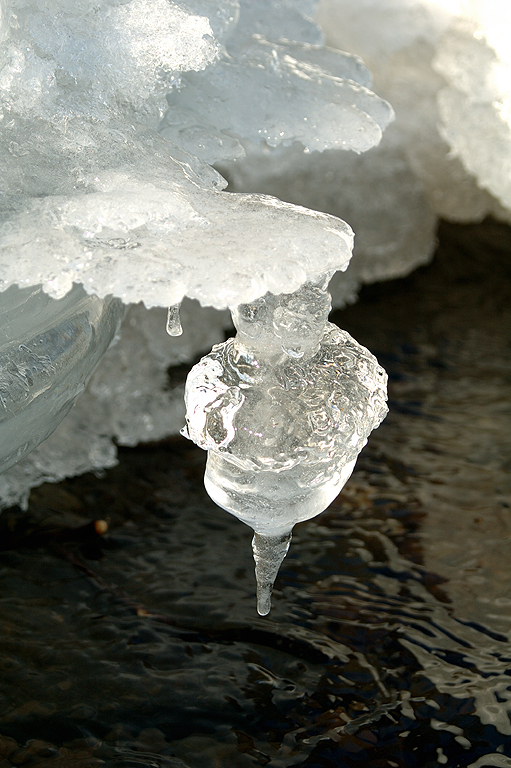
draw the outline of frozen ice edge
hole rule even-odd
[[[12,146],[14,137],[24,149],[8,159],[0,220],[0,287],[40,285],[52,298],[63,298],[75,283],[82,283],[87,292],[103,298],[111,294],[127,304],[143,301],[147,308],[178,304],[185,295],[218,309],[251,301],[269,292],[291,291],[325,271],[347,268],[353,242],[352,228],[334,216],[287,203],[267,195],[223,192],[227,182],[212,168],[144,126],[123,126],[115,121],[105,125],[73,119],[64,126],[15,121],[15,126],[0,133],[0,144]],[[48,176],[43,195],[39,196],[14,184],[9,188],[8,171],[29,177],[31,173]],[[48,130],[46,152],[52,164],[58,160],[60,170],[56,182],[49,174],[48,157],[33,163],[32,154],[38,157],[39,130]],[[77,131],[85,131],[92,146],[85,156]],[[104,144],[112,130],[117,134],[117,147]],[[66,151],[59,154],[59,147],[67,141]]]
[[[160,16],[140,22],[143,0],[133,0],[113,10],[105,1],[83,17],[70,7],[60,14],[60,0],[51,0],[45,12],[21,14],[15,24],[1,24],[6,47],[0,56],[0,156],[4,171],[0,183],[0,287],[40,285],[49,296],[62,299],[76,282],[98,297],[115,296],[127,304],[143,301],[147,308],[175,306],[186,295],[218,309],[251,301],[269,292],[292,291],[323,272],[346,268],[352,244],[351,229],[335,217],[307,210],[265,195],[223,193],[227,181],[209,165],[216,159],[208,148],[208,162],[202,160],[204,144],[211,140],[223,159],[222,136],[236,156],[239,142],[248,137],[277,144],[300,142],[305,150],[335,148],[362,152],[377,144],[393,115],[391,106],[368,89],[369,74],[358,58],[302,42],[269,42],[260,35],[249,37],[242,31],[230,36],[227,51],[203,30],[211,30],[207,19],[163,2],[156,3]],[[161,51],[161,24],[170,31],[167,47],[182,43],[183,23],[187,30],[186,56],[167,62]],[[111,24],[128,59],[121,68],[112,57]],[[52,5],[59,9],[48,34]],[[155,130],[166,108],[165,116],[159,127],[165,138]],[[236,16],[233,2],[229,25]],[[196,11],[206,10],[199,1]],[[7,7],[16,10],[14,0]]]
[[[110,230],[106,236],[100,231],[85,244],[82,232],[77,236],[64,228],[45,227],[50,200],[39,206],[44,210],[24,214],[9,224],[9,232],[0,248],[0,279],[3,289],[14,282],[23,287],[41,284],[44,291],[55,299],[66,295],[74,282],[81,282],[87,292],[103,298],[111,294],[128,304],[143,301],[147,308],[179,304],[185,295],[199,300],[202,305],[222,309],[255,300],[266,293],[292,292],[306,281],[326,271],[346,269],[350,258],[354,235],[348,224],[333,216],[308,210],[267,196],[211,192],[201,198],[201,223],[197,226],[186,226],[160,236],[150,236],[151,243],[139,243],[136,234]],[[45,258],[45,266],[34,272],[27,272],[26,268],[33,257],[34,246]],[[80,200],[72,213],[78,220]],[[68,203],[55,201],[55,207],[65,208]],[[70,264],[61,264],[63,250]],[[98,251],[102,251],[103,259],[98,259]],[[221,206],[222,216],[216,215]]]

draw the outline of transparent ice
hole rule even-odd
[[[257,301],[236,307],[232,312],[237,336],[217,346],[193,368],[188,376],[185,395],[187,424],[183,433],[209,452],[204,484],[210,496],[216,503],[254,529],[253,547],[256,569],[258,611],[262,615],[269,613],[272,587],[280,565],[288,549],[293,525],[322,513],[338,494],[352,473],[358,455],[371,431],[380,424],[386,413],[386,374],[369,351],[327,320],[331,305],[327,287],[330,274],[308,282],[294,293],[277,295],[268,293]]]
[[[180,303],[173,305],[168,308],[166,328],[167,332],[170,336],[180,336],[182,333],[182,327],[180,319]]]
[[[510,218],[509,9],[505,0],[205,0],[0,0],[0,288],[33,286],[60,300],[78,283],[92,296],[116,296],[129,306],[118,345],[108,350],[78,404],[45,445],[0,476],[0,505],[25,498],[31,484],[115,463],[115,445],[161,438],[180,429],[183,413],[178,386],[168,386],[166,366],[194,359],[222,337],[226,317],[210,310],[253,301],[267,292],[288,294],[319,273],[346,265],[352,234],[339,218],[349,222],[358,235],[351,268],[336,275],[330,285],[336,306],[355,300],[359,284],[402,275],[432,257],[437,215],[458,220],[478,220],[488,214]],[[183,337],[167,337],[164,313],[187,296],[197,298],[204,307],[183,303]],[[168,327],[178,331],[177,314]]]
[[[4,292],[0,306],[0,472],[6,471],[32,450],[54,430],[56,424],[68,413],[83,390],[95,367],[114,338],[124,314],[122,302],[111,298],[105,301],[93,296],[88,296],[81,286],[75,286],[61,301],[52,301],[39,287],[20,289],[16,286],[12,286]]]

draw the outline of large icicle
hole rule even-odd
[[[255,532],[253,544],[258,588],[258,610],[261,615],[269,613],[272,587],[280,565],[287,552],[294,524],[318,515],[333,501],[351,475],[358,455],[372,429],[379,425],[386,413],[386,374],[372,354],[344,332],[327,321],[331,299],[327,291],[329,274],[305,284],[294,293],[277,295],[268,293],[258,301],[233,308],[233,319],[238,332],[236,337],[218,345],[191,370],[186,386],[187,426],[183,433],[209,452],[205,478],[206,491],[217,504],[252,527]]]

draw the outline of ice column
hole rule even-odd
[[[187,425],[182,432],[208,452],[205,486],[210,497],[220,506],[254,529],[253,547],[256,569],[258,613],[265,616],[271,608],[271,592],[279,567],[287,552],[295,523],[309,519],[324,511],[338,494],[352,473],[358,455],[373,428],[378,426],[386,414],[386,374],[373,355],[348,334],[327,321],[331,303],[327,289],[330,273],[305,284],[294,293],[277,295],[270,293],[252,303],[240,305],[231,311],[238,335],[212,349],[190,372],[186,387]]]

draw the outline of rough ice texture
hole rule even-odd
[[[218,55],[219,43],[215,40],[208,18],[193,13],[193,2],[183,8],[167,0],[133,0],[123,3],[88,0],[49,0],[39,3],[28,0],[4,0],[0,31],[2,41],[0,86],[3,103],[11,114],[42,116],[52,121],[59,117],[64,120],[73,114],[108,117],[113,109],[124,104],[145,111],[147,99],[157,105],[171,87],[178,72],[194,69],[202,69],[213,62]]]
[[[354,259],[347,273],[336,276],[331,287],[334,303],[338,305],[354,300],[361,283],[401,276],[430,259],[434,249],[437,214],[460,220],[480,219],[488,212],[500,213],[499,205],[475,183],[458,158],[452,156],[448,145],[438,129],[440,115],[437,106],[438,92],[446,83],[433,66],[433,60],[443,35],[460,9],[456,3],[442,4],[421,0],[321,0],[317,17],[323,27],[329,45],[360,55],[374,73],[376,91],[383,94],[395,107],[397,119],[386,131],[380,144],[361,156],[329,150],[323,153],[304,154],[299,143],[275,149],[254,140],[244,144],[246,155],[218,162],[216,167],[229,179],[231,190],[270,193],[288,201],[334,214],[348,221],[356,232]],[[363,83],[371,89],[371,78]],[[329,49],[321,49],[324,57]]]
[[[186,383],[186,435],[208,452],[205,486],[213,501],[255,529],[253,544],[258,588],[258,611],[264,615],[269,611],[272,585],[288,546],[293,525],[322,513],[338,494],[351,474],[357,457],[371,431],[380,424],[386,413],[386,375],[372,354],[345,332],[327,322],[331,299],[325,290],[330,275],[303,286],[293,294],[267,295],[252,303],[240,306],[232,313],[238,336],[216,347],[191,370]]]
[[[367,434],[380,423],[386,411],[383,392],[385,375],[372,356],[346,333],[329,323],[325,330],[318,353],[305,363],[286,359],[278,366],[264,365],[261,357],[256,358],[233,339],[214,347],[213,351],[192,369],[187,389],[188,423],[187,432],[203,449],[217,451],[234,464],[247,472],[268,470],[275,472],[290,470],[296,466],[315,468],[315,479],[320,483],[333,472],[332,459],[343,466],[353,461],[367,441]]]
[[[98,296],[114,295],[129,303],[142,300],[147,307],[175,304],[186,295],[218,308],[249,301],[269,291],[293,290],[308,277],[348,264],[350,228],[330,216],[304,210],[267,197],[222,193],[223,178],[168,138],[200,153],[202,131],[209,142],[206,160],[215,160],[215,150],[236,152],[239,138],[267,137],[274,144],[300,138],[305,147],[322,149],[339,145],[361,151],[377,144],[393,113],[388,104],[351,79],[365,70],[355,59],[334,53],[326,54],[327,69],[321,69],[321,51],[307,43],[270,43],[260,37],[250,39],[242,11],[236,36],[235,3],[227,4],[227,19],[218,19],[218,3],[199,2],[196,7],[211,14],[213,22],[232,49],[221,49],[208,19],[168,1],[131,0],[127,3],[83,2],[79,9],[63,0],[50,0],[42,7],[11,0],[2,17],[4,44],[0,80],[3,114],[0,123],[0,159],[4,171],[0,184],[0,285],[40,283],[51,296],[62,297],[76,281]],[[166,92],[171,94],[160,137],[152,130],[162,115]],[[316,28],[303,14],[296,12],[307,28]],[[338,74],[330,74],[337,59]]]
[[[0,287],[41,285],[46,294],[60,300],[79,282],[90,295],[120,297],[126,305],[143,301],[146,307],[175,306],[185,295],[217,308],[254,300],[268,291],[294,290],[324,270],[346,268],[352,247],[351,227],[326,213],[307,210],[266,196],[223,192],[226,182],[209,164],[243,155],[243,142],[265,136],[272,144],[300,142],[310,150],[340,146],[361,152],[378,142],[393,113],[390,107],[369,90],[369,72],[357,57],[323,49],[323,33],[313,20],[315,1],[162,0],[79,0],[2,0],[0,10]],[[184,414],[176,389],[168,386],[166,368],[177,360],[190,360],[222,336],[225,319],[209,317],[188,347],[165,336],[165,309],[148,315],[139,307],[129,311],[120,343],[107,353],[84,395],[69,417],[39,449],[1,477],[0,496],[12,503],[37,482],[111,464],[116,458],[111,438],[124,445],[159,438],[179,429]],[[184,310],[185,337],[189,312]],[[219,111],[215,97],[224,101]]]
[[[356,234],[353,255],[348,271],[335,273],[330,286],[334,306],[342,306],[355,300],[361,284],[402,276],[431,258],[437,221],[428,204],[422,183],[412,171],[405,155],[399,147],[388,146],[384,139],[386,145],[359,155],[332,150],[304,154],[300,144],[275,150],[259,145],[245,145],[247,153],[243,160],[219,165],[222,172],[230,181],[229,189],[269,193],[293,203],[328,212],[350,222]]]
[[[77,168],[77,185],[87,190],[75,195],[71,178],[65,177],[69,190],[29,201],[18,213],[11,213],[17,202],[12,201],[10,218],[0,229],[0,281],[6,286],[12,281],[22,284],[40,284],[52,297],[61,298],[75,282],[82,282],[87,290],[101,296],[113,294],[128,304],[143,300],[147,307],[175,304],[186,295],[219,308],[254,299],[269,290],[278,291],[286,284],[294,290],[307,278],[325,269],[346,268],[351,252],[352,230],[343,222],[325,214],[303,210],[267,196],[239,195],[218,192],[213,185],[206,189],[184,164],[173,159],[166,141],[156,136],[151,139],[152,153],[141,171],[144,147],[137,146],[135,137],[123,134],[135,143],[121,167],[101,170],[107,163],[99,163],[100,145],[89,168]]]
[[[241,55],[222,59],[210,72],[184,75],[182,79],[183,88],[169,95],[169,109],[165,123],[165,135],[177,142],[193,118],[200,124],[213,126],[225,133],[253,141],[265,141],[271,146],[298,140],[309,150],[336,147],[362,152],[379,143],[383,129],[389,124],[392,114],[387,104],[355,79],[361,74],[365,80],[365,70],[356,58],[297,43],[273,43],[257,36],[244,44]],[[189,145],[190,152],[196,147]],[[195,152],[200,155],[200,146]]]
[[[192,369],[187,380],[185,400],[187,409],[185,434],[210,453],[208,461],[216,455],[232,473],[240,475],[240,508],[224,506],[251,524],[259,532],[279,534],[282,528],[323,511],[321,500],[311,506],[280,493],[284,509],[278,510],[269,497],[259,505],[249,489],[251,484],[265,483],[270,476],[277,476],[282,489],[290,477],[296,486],[294,496],[337,483],[339,472],[354,461],[367,440],[368,435],[381,421],[386,413],[386,375],[373,356],[346,333],[327,321],[331,298],[326,291],[327,277],[313,283],[307,283],[293,294],[268,295],[253,303],[240,306],[232,313],[238,336],[217,346]]]
[[[63,297],[75,281],[101,296],[113,292],[128,303],[144,300],[147,306],[175,304],[185,292],[217,307],[251,300],[268,290],[288,292],[319,271],[347,263],[351,231],[334,219],[252,195],[234,196],[221,191],[225,181],[207,164],[218,163],[237,192],[265,193],[346,219],[358,232],[352,269],[333,278],[332,287],[337,305],[354,299],[360,283],[403,274],[431,256],[436,213],[459,220],[481,219],[487,212],[506,217],[509,205],[509,9],[504,1],[362,0],[321,0],[317,16],[323,31],[314,22],[315,0],[214,0],[109,2],[101,0],[3,0],[0,4],[0,279],[3,284],[42,285],[51,296]],[[72,412],[68,434],[52,437],[52,458],[44,466],[43,449],[22,469],[26,477],[55,476],[113,460],[112,436],[129,444],[179,429],[182,412],[166,387],[165,360],[172,358],[175,341],[157,334],[149,352],[140,307],[135,325],[124,324],[124,340],[108,353],[87,391],[81,427],[78,410]],[[338,148],[369,149],[390,119],[390,109],[372,94],[370,73],[357,55],[374,71],[376,92],[392,101],[398,115],[378,147],[361,156]],[[209,320],[202,332],[220,340],[222,322]],[[148,374],[144,378],[125,362],[132,359]],[[206,342],[189,348],[188,359],[207,346]],[[65,449],[78,433],[75,452]]]
[[[0,0],[0,285],[41,283],[51,296],[63,297],[75,281],[101,296],[114,293],[128,303],[144,300],[147,306],[175,304],[185,293],[217,307],[253,299],[267,291],[290,291],[322,270],[346,265],[351,241],[350,230],[335,219],[254,195],[223,193],[224,180],[208,165],[214,163],[229,176],[232,189],[245,193],[270,193],[288,201],[344,218],[357,230],[354,265],[331,283],[337,304],[354,299],[359,283],[403,274],[431,255],[436,213],[455,220],[477,220],[488,214],[510,216],[509,6],[505,0],[321,0],[317,17],[324,31],[314,23],[315,0],[188,0],[184,3],[167,0],[43,0]],[[130,312],[119,347],[110,350],[88,388],[82,417],[79,404],[47,445],[2,480],[25,490],[31,482],[113,462],[112,436],[128,444],[178,430],[183,413],[168,389],[165,368],[178,343],[156,334],[150,352],[141,308]],[[372,92],[370,73],[357,55],[374,71],[376,92],[392,102],[398,115],[378,147],[361,156],[340,149],[366,150],[377,142],[392,113]],[[209,320],[201,332],[220,340],[222,322]],[[207,346],[205,337],[188,348],[188,360]],[[160,319],[164,328],[166,313],[153,310]]]
[[[455,20],[444,35],[437,50],[434,65],[447,81],[447,86],[440,91],[438,103],[443,125],[443,134],[452,151],[478,180],[479,184],[497,198],[507,209],[511,209],[511,9],[507,3],[488,1],[483,4],[479,2],[472,2],[469,18]]]

